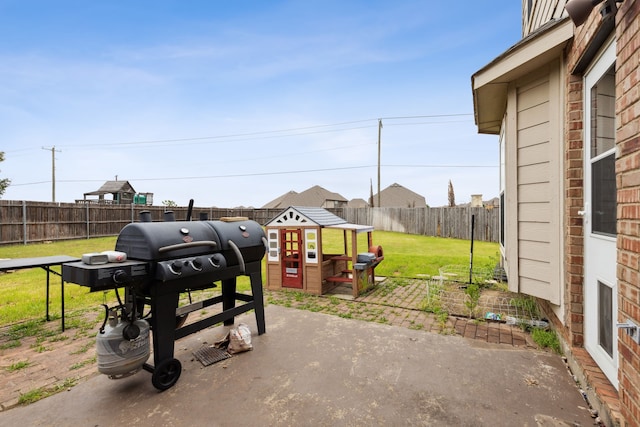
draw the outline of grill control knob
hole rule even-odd
[[[226,267],[226,260],[222,254],[213,254],[208,260],[212,267],[216,269]]]
[[[201,271],[203,266],[203,264],[201,260],[197,258],[193,260],[192,259],[191,264],[192,268],[197,271]]]
[[[177,260],[175,260],[168,266],[169,270],[174,274],[178,275],[181,274],[182,266],[183,266],[181,261]]]
[[[112,274],[112,279],[115,284],[123,284],[129,281],[129,275],[123,270],[117,270]]]

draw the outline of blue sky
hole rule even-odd
[[[0,178],[12,179],[3,200],[52,200],[52,146],[55,150],[56,202],[72,202],[111,179],[128,180],[137,192],[154,192],[154,205],[168,199],[185,206],[193,198],[196,206],[260,206],[291,190],[300,192],[316,184],[347,198],[368,198],[371,182],[377,191],[377,163],[378,119],[382,118],[381,149],[381,189],[396,182],[426,197],[429,206],[446,205],[448,180],[453,182],[457,203],[469,202],[471,194],[483,194],[485,200],[498,194],[498,144],[496,136],[478,135],[473,119],[471,75],[520,39],[520,1],[506,0],[443,2],[429,1],[175,1],[56,1],[0,0],[0,151],[5,151],[5,161],[0,164]]]

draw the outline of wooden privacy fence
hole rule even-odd
[[[438,208],[342,208],[333,210],[337,215],[352,223],[369,225],[373,225],[376,230],[392,231],[410,234],[465,239],[469,240],[471,236],[471,217],[475,214],[474,239],[480,241],[499,242],[499,209],[495,208],[457,207],[440,207]]]
[[[163,221],[169,215],[178,220],[186,219],[188,208],[157,206],[82,204],[0,200],[0,244],[12,244],[111,236],[118,235],[126,224],[140,220],[140,213],[148,210],[153,221]],[[470,239],[471,215],[475,215],[475,240],[498,242],[499,235],[499,209],[492,209],[460,207],[462,208],[337,208],[329,210],[351,223],[374,226],[376,230],[393,231],[411,234]],[[231,209],[194,207],[192,211],[192,220],[239,216],[246,217],[264,225],[284,209],[267,209],[237,208]]]

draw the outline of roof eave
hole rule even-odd
[[[506,109],[509,83],[561,56],[568,42],[574,35],[574,25],[568,17],[559,20],[550,22],[514,45],[484,67],[472,75],[472,84],[475,122],[479,133],[498,134]]]

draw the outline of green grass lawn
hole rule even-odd
[[[375,269],[376,275],[388,277],[395,276],[412,278],[438,275],[441,267],[449,265],[468,267],[470,263],[470,241],[466,240],[405,234],[395,232],[375,231],[373,235],[373,245],[382,246],[384,254],[384,261]],[[499,247],[497,243],[475,241],[474,246],[474,269],[487,268],[493,269],[499,261]],[[344,248],[341,230],[329,229],[323,229],[323,253],[342,253]],[[367,252],[366,233],[361,233],[358,237],[358,252]]]
[[[469,266],[470,260],[470,241],[466,240],[404,234],[400,233],[379,231],[373,234],[374,244],[382,246],[384,253],[385,259],[376,270],[376,274],[383,276],[420,277],[424,275],[438,275],[441,267],[449,265],[464,266]],[[494,268],[499,260],[499,247],[497,243],[475,241],[474,246],[474,268]]]
[[[44,318],[46,309],[46,270],[39,268],[18,270],[10,273],[0,273],[0,326],[11,324],[27,320]],[[83,253],[96,252],[114,249],[116,237],[99,238],[21,245],[0,246],[0,258],[25,258],[58,255],[66,255],[80,257]],[[96,309],[103,303],[111,304],[116,300],[114,291],[89,293],[88,288],[66,283],[65,288],[65,316],[75,311],[83,311],[89,309]],[[50,316],[55,319],[60,318],[61,314],[60,276],[50,274]],[[51,268],[59,272],[60,268],[56,266]]]
[[[468,266],[470,259],[470,241],[464,240],[429,237],[390,232],[375,231],[373,235],[373,244],[382,246],[385,259],[376,269],[376,275],[383,276],[412,277],[422,277],[426,275],[437,275],[439,268],[448,265]],[[35,268],[0,275],[0,326],[33,319],[45,318],[45,293],[46,273],[43,269]],[[21,245],[0,246],[0,258],[23,258],[56,255],[67,255],[80,257],[84,253],[97,252],[114,249],[116,237],[90,239]],[[102,303],[114,304],[116,300],[114,291],[89,293],[88,288],[71,284],[65,284],[65,316],[76,311],[97,310]],[[474,242],[474,268],[493,268],[498,261],[498,243]],[[326,229],[323,232],[323,252],[328,253],[343,253],[342,231]],[[51,291],[50,314],[53,318],[60,318],[60,295],[59,276],[51,275]],[[238,282],[238,291],[242,292],[250,289],[248,277],[239,277]],[[366,233],[362,233],[358,238],[358,252],[367,251]]]

